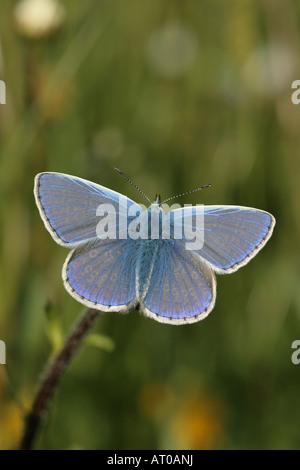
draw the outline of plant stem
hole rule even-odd
[[[54,359],[48,365],[42,378],[30,412],[26,418],[24,431],[20,445],[20,450],[31,450],[37,433],[40,427],[51,398],[60,379],[66,368],[80,346],[85,335],[94,324],[101,312],[99,310],[87,309],[79,319],[68,336],[63,346]]]

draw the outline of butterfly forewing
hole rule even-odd
[[[185,208],[174,210],[175,218],[180,216],[184,222],[185,226],[190,227],[190,232],[193,230],[201,233],[203,242],[203,247],[194,250],[199,256],[209,263],[214,270],[219,273],[234,272],[249,261],[265,244],[272,234],[275,223],[274,217],[270,214],[261,210],[239,206],[198,206]],[[204,212],[203,224],[199,226],[193,226],[195,217],[194,215],[196,211]],[[186,240],[181,240],[181,242],[186,242]]]
[[[97,215],[98,208],[108,204],[114,212],[116,216],[116,230],[128,227],[119,227],[119,219],[118,215],[121,209],[126,214],[132,204],[139,208],[141,207],[128,198],[116,192],[102,186],[95,184],[83,179],[59,173],[41,173],[35,177],[35,198],[42,218],[46,227],[57,243],[64,245],[77,245],[97,238],[97,224],[100,219]]]

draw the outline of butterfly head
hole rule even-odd
[[[154,200],[151,204],[148,209],[148,211],[161,212],[163,212],[163,210],[161,206],[161,197],[160,195],[156,195]]]
[[[160,193],[158,196],[157,194],[153,203],[154,204],[156,204],[160,206],[161,204],[161,198]]]

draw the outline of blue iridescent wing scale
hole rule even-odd
[[[185,224],[198,231],[203,235],[204,245],[199,249],[194,250],[214,271],[221,274],[232,273],[249,262],[263,247],[271,236],[275,225],[275,218],[267,212],[257,209],[240,206],[195,206],[192,207],[174,210],[174,218],[181,217]],[[204,212],[204,226],[193,226],[195,218],[195,213],[198,211]],[[180,243],[184,243],[183,239]]]
[[[109,204],[114,208],[116,215],[116,224],[119,221],[118,216],[120,209],[126,213],[130,206],[134,205],[138,208],[141,208],[137,204],[128,198],[114,191],[81,178],[59,173],[46,172],[38,174],[35,179],[34,195],[43,221],[47,229],[56,242],[61,245],[70,247],[78,245],[97,238],[96,227],[100,218],[97,214],[97,209],[100,205]],[[126,229],[128,226],[120,227],[120,230]]]
[[[147,292],[141,304],[141,309],[144,314],[162,323],[178,324],[186,324],[196,322],[206,317],[214,307],[216,295],[216,284],[215,277],[211,269],[196,256],[192,252],[188,252],[177,240],[160,240],[155,243],[153,263],[153,266]]]
[[[78,247],[72,250],[67,258],[63,267],[62,275],[65,287],[70,294],[77,300],[87,306],[105,311],[112,311],[127,312],[133,309],[137,303],[135,293],[136,251],[136,245],[133,240],[107,240],[97,240]]]

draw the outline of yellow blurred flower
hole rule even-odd
[[[224,407],[220,400],[214,398],[210,392],[202,391],[193,383],[187,384],[185,394],[175,390],[170,384],[162,382],[149,382],[142,389],[139,396],[139,404],[141,412],[155,423],[157,427],[157,432],[160,437],[160,447],[164,449],[197,450],[195,449],[213,449],[218,448],[220,441],[225,434],[224,423]]]
[[[177,449],[215,449],[223,433],[223,414],[220,402],[206,394],[200,394],[186,398],[181,403],[175,412],[170,423],[170,432],[172,440]]]
[[[4,450],[16,448],[22,432],[23,426],[22,413],[21,415],[20,405],[7,396],[6,390],[7,386],[4,368],[0,376],[0,444],[0,449]],[[0,366],[2,368],[6,366]]]
[[[23,422],[21,416],[20,409],[15,403],[11,402],[1,403],[0,420],[1,424],[0,441],[0,449],[4,450],[16,448],[20,439],[23,426]]]
[[[59,29],[63,23],[65,18],[65,8],[56,0],[21,0],[16,6],[13,13],[14,18],[17,30],[19,33],[29,38],[38,39],[49,36]]]

